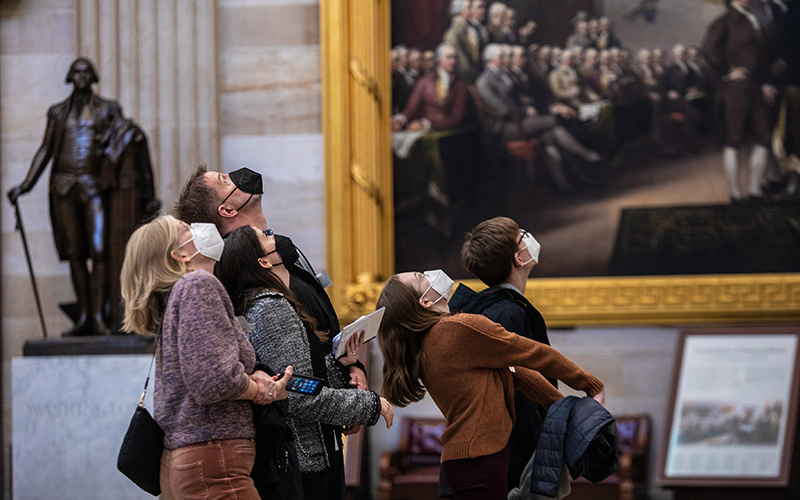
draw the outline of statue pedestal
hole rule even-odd
[[[13,463],[13,497],[20,500],[58,497],[63,500],[148,499],[154,498],[139,488],[116,469],[117,457],[121,443],[142,392],[152,357],[153,339],[133,336],[109,336],[59,339],[27,342],[24,349],[26,356],[12,359]],[[148,391],[146,406],[152,413],[152,379]]]
[[[65,356],[90,355],[153,354],[155,337],[148,337],[137,335],[105,335],[103,336],[63,337],[54,339],[27,341],[23,348],[23,356]]]

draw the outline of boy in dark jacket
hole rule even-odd
[[[545,322],[541,314],[524,296],[527,280],[532,268],[538,263],[540,246],[529,232],[520,229],[515,221],[505,217],[497,217],[477,225],[467,237],[461,251],[462,265],[490,288],[477,293],[461,283],[449,301],[452,311],[484,315],[509,331],[536,341],[549,345]],[[520,391],[515,391],[516,424],[510,438],[510,462],[508,482],[508,489],[518,486],[521,475],[536,446],[546,412],[543,407],[531,401]],[[549,380],[553,385],[557,386],[556,380]]]

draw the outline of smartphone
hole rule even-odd
[[[299,375],[292,375],[285,388],[289,391],[315,396],[315,395],[319,394],[324,384],[324,381],[315,377]]]

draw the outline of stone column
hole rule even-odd
[[[219,169],[218,104],[216,46],[216,2],[212,0],[75,0],[74,44],[78,55],[86,56],[94,61],[101,79],[97,89],[101,96],[120,100],[125,115],[132,118],[143,127],[148,135],[156,181],[156,188],[166,210],[172,205],[184,180],[198,163],[207,163],[211,169]]]

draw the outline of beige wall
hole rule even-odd
[[[2,235],[2,316],[4,454],[6,498],[8,498],[10,459],[9,449],[11,430],[10,358],[21,355],[25,340],[42,338],[20,238],[14,230],[14,213],[5,195],[9,188],[21,182],[41,141],[45,126],[47,107],[69,96],[69,89],[64,83],[66,72],[73,57],[73,25],[74,13],[72,0],[0,2],[0,152]],[[19,199],[49,331],[53,336],[70,325],[58,308],[58,303],[73,300],[67,265],[58,262],[50,228],[47,197],[47,180],[43,179],[28,196]]]
[[[304,252],[318,272],[325,268],[324,229],[323,157],[321,127],[320,39],[319,0],[220,0],[218,4],[220,115],[222,170],[227,171],[243,166],[259,171],[264,177],[264,194],[262,204],[269,225],[279,233],[289,235]]]
[[[40,144],[45,127],[47,107],[69,96],[69,88],[63,83],[67,69],[74,56],[72,45],[73,8],[71,0],[50,0],[37,2],[3,2],[0,6],[0,137],[0,158],[2,162],[2,192],[3,270],[4,350],[5,354],[21,352],[21,343],[26,338],[35,338],[41,335],[19,235],[14,232],[14,213],[4,193],[24,178],[32,158]],[[68,271],[65,265],[58,263],[50,229],[47,196],[46,178],[29,194],[19,200],[47,316],[48,328],[55,332],[67,326],[57,309],[57,302],[70,298],[69,281],[64,279]],[[30,332],[23,338],[12,333],[18,331]]]

